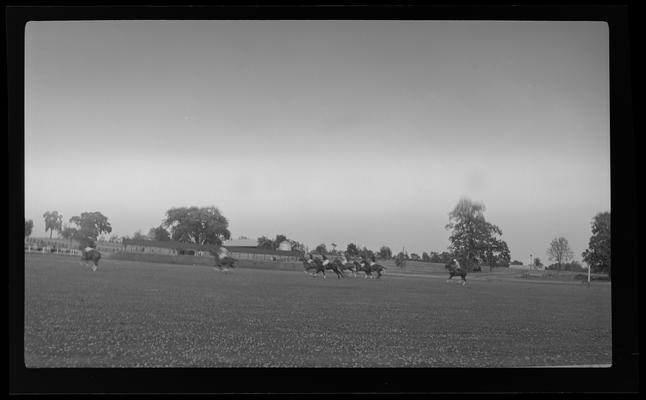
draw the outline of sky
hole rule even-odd
[[[285,235],[312,248],[321,243],[345,248],[350,242],[376,250],[384,244],[396,252],[445,251],[449,244],[449,213],[463,196],[485,205],[485,218],[501,228],[512,258],[527,262],[530,254],[547,261],[546,251],[553,237],[565,236],[578,261],[590,238],[592,217],[610,209],[609,41],[608,26],[602,22],[476,21],[44,21],[28,22],[25,33],[25,217],[34,221],[33,237],[46,236],[43,212],[56,210],[68,219],[85,211],[99,211],[109,218],[114,234],[125,236],[159,226],[168,208],[216,206],[228,220],[233,238]]]

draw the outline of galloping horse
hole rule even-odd
[[[372,273],[372,272],[365,261],[361,260],[362,261],[353,260],[352,262],[355,266],[356,272],[363,271],[365,274],[364,278],[373,278]]]
[[[101,257],[101,253],[95,249],[90,247],[86,247],[82,252],[80,264],[84,266],[88,266],[88,262],[92,262],[91,267],[93,271],[97,271],[98,263]]]
[[[227,272],[231,269],[235,268],[235,263],[237,260],[229,256],[227,252],[221,249],[214,253],[213,252],[215,264],[214,270]]]
[[[449,264],[445,264],[445,268],[449,271],[449,277],[447,280],[448,283],[454,276],[458,276],[461,277],[463,286],[466,285],[466,278],[467,272],[464,270],[460,268],[456,268],[452,263],[447,263]]]
[[[304,272],[314,276],[316,274],[319,272],[319,266],[312,257],[311,254],[309,260],[302,256],[298,259],[303,262]],[[315,270],[315,272],[311,272],[311,270]]]
[[[322,260],[318,259],[314,261],[319,264],[321,269],[323,273],[324,278],[326,278],[325,271],[326,270],[333,270],[336,274],[338,279],[344,278],[345,276],[344,275],[339,268],[337,264],[329,261],[325,255]],[[318,274],[318,269],[317,272]]]
[[[379,279],[382,275],[382,271],[386,268],[381,265],[376,263],[375,257],[373,255],[371,262],[366,263],[367,268],[370,272],[371,279],[372,277],[372,272],[377,272],[377,279]]]
[[[357,268],[356,265],[352,262],[348,261],[344,256],[343,259],[335,258],[333,262],[337,265],[338,269],[343,273],[347,270],[351,270],[353,277],[357,278],[356,277]]]

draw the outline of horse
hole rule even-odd
[[[349,270],[351,271],[354,278],[356,278],[356,274],[357,270],[356,265],[352,262],[346,260],[348,259],[341,260],[337,258],[335,258],[333,262],[336,264],[340,271],[344,274],[344,271]]]
[[[325,258],[322,260],[316,259],[314,262],[318,264],[320,266],[317,272],[317,273],[322,270],[324,279],[326,278],[325,271],[326,270],[333,270],[337,276],[338,280],[345,277],[343,273],[341,271],[336,263],[331,262]]]
[[[93,271],[96,271],[98,267],[98,263],[101,257],[101,253],[95,249],[90,247],[86,247],[82,252],[80,264],[84,266],[88,266],[88,262],[91,262],[91,267]]]
[[[377,272],[377,279],[379,279],[382,275],[382,271],[386,268],[381,265],[376,263],[376,261],[373,256],[371,263],[366,263],[366,268],[370,271],[370,275],[372,279],[372,272]]]
[[[217,253],[214,254],[215,261],[215,265],[214,270],[228,272],[230,268],[231,269],[235,269],[235,263],[237,260],[229,256],[219,257],[221,256]]]
[[[371,269],[368,266],[363,260],[360,262],[356,260],[351,261],[355,266],[355,268],[357,272],[362,271],[365,273],[364,279],[369,278],[373,278]]]
[[[308,260],[303,256],[299,257],[299,261],[302,261],[304,269],[304,272],[309,274],[313,276],[319,272],[320,272],[319,267],[319,265],[315,263],[313,258],[310,255],[310,260]],[[311,272],[312,269],[316,270],[315,272]]]
[[[454,267],[453,264],[449,263],[450,264],[445,264],[445,268],[449,271],[449,277],[446,282],[448,283],[454,276],[458,276],[461,277],[463,286],[466,285],[466,280],[467,272],[464,270],[460,268],[459,269]]]

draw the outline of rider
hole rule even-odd
[[[330,262],[327,258],[325,254],[323,254],[322,257],[323,260],[322,264],[324,267],[327,266]]]
[[[370,266],[374,266],[376,263],[376,258],[374,254],[371,257],[371,259]]]
[[[218,256],[220,259],[224,259],[225,257],[229,257],[229,253],[227,249],[224,247],[220,247],[218,251]]]
[[[456,270],[461,271],[461,267],[458,261],[454,258],[452,261],[452,262],[455,266]]]

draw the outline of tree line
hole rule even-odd
[[[408,254],[403,251],[394,254],[390,247],[383,245],[377,252],[350,242],[344,250],[337,250],[337,243],[331,243],[331,250],[323,243],[316,246],[314,251],[323,254],[345,254],[350,257],[363,256],[367,258],[394,259],[401,268],[407,260],[418,260],[445,264],[455,258],[468,270],[477,265],[484,264],[491,267],[523,264],[516,260],[510,260],[510,252],[507,244],[502,238],[502,228],[485,220],[485,205],[462,197],[449,215],[449,222],[444,228],[450,232],[449,240],[450,244],[446,251],[423,252],[421,256],[415,253]],[[135,231],[133,239],[168,241],[220,246],[226,240],[230,239],[229,223],[216,206],[198,207],[173,207],[166,212],[161,224],[150,229],[147,235]],[[84,212],[69,219],[69,224],[63,224],[64,216],[57,211],[48,211],[43,214],[45,229],[52,236],[55,231],[63,238],[77,240],[80,248],[93,247],[101,236],[111,233],[112,229],[107,217],[100,212]],[[601,212],[594,216],[591,225],[592,234],[587,248],[582,254],[583,261],[589,265],[592,272],[611,274],[611,223],[610,212]],[[573,254],[565,237],[555,237],[546,251],[549,260],[554,261],[547,269],[582,270],[581,264],[573,260]],[[257,237],[257,247],[275,250],[285,241],[289,242],[291,249],[304,253],[310,251],[304,244],[283,234],[278,234],[272,239],[266,236]],[[25,237],[30,236],[33,230],[33,221],[25,219]],[[534,265],[541,266],[542,262],[538,257],[533,260]],[[107,240],[118,241],[118,237],[114,235]]]

